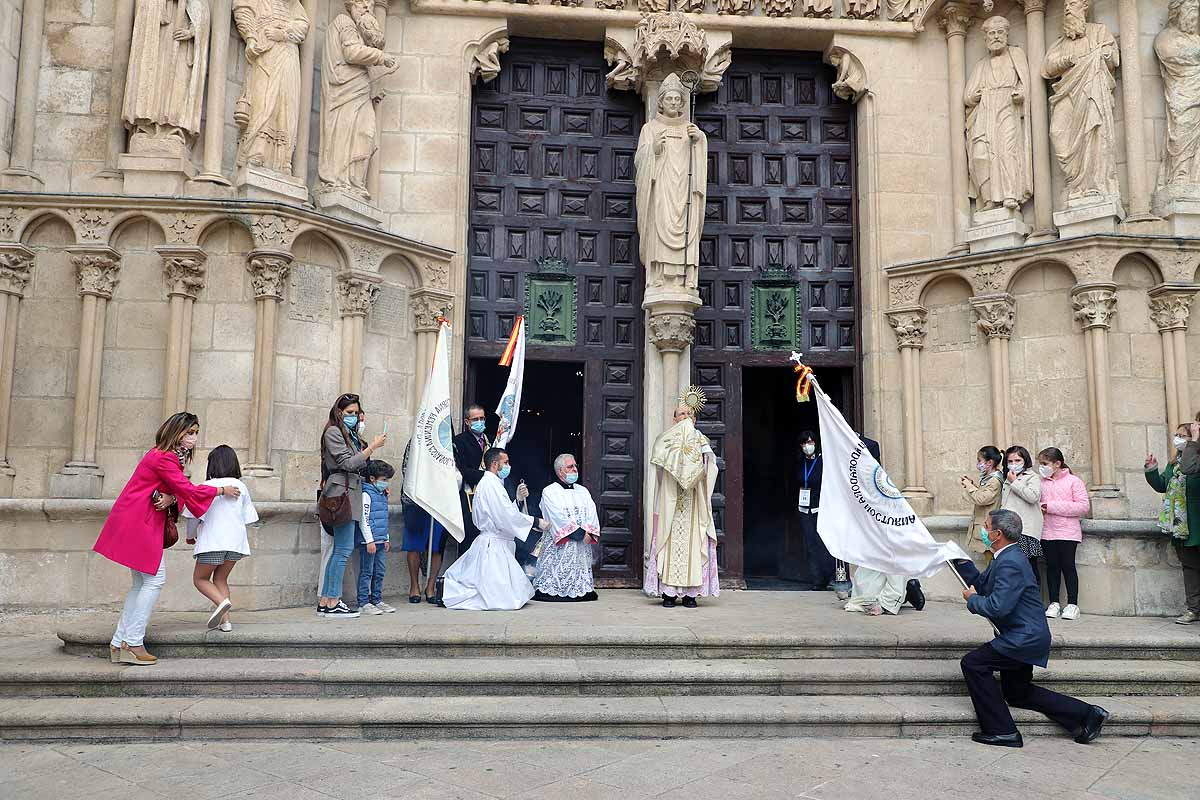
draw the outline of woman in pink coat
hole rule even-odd
[[[1039,471],[1041,478],[1041,509],[1043,513],[1042,546],[1046,563],[1047,584],[1050,602],[1046,612],[1046,617],[1074,620],[1079,618],[1078,596],[1079,588],[1075,561],[1076,551],[1083,538],[1080,520],[1089,513],[1090,503],[1086,488],[1081,480],[1070,471],[1059,448],[1049,447],[1038,453]],[[1067,606],[1060,606],[1060,575],[1067,588]]]
[[[93,550],[115,563],[128,567],[132,574],[132,587],[126,598],[121,616],[110,645],[111,660],[115,663],[150,665],[157,660],[144,649],[144,635],[154,605],[165,581],[164,532],[168,523],[167,510],[179,503],[198,517],[203,516],[218,493],[237,498],[241,492],[235,487],[195,486],[184,476],[183,467],[190,459],[198,438],[199,419],[189,412],[179,412],[167,419],[157,431],[155,446],[142,459],[114,504]]]

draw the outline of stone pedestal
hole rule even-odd
[[[21,192],[44,192],[44,183],[41,178],[29,170],[21,167],[11,167],[0,172],[0,189]]]
[[[50,497],[61,498],[98,498],[102,494],[104,471],[98,464],[82,462],[69,462],[59,471],[50,477]]]
[[[124,193],[130,195],[183,196],[185,184],[196,176],[196,168],[185,155],[147,155],[125,154],[119,157],[118,166],[124,177],[123,181]]]
[[[381,225],[387,216],[377,207],[339,190],[319,192],[316,197],[316,206],[325,213],[357,223],[377,226]]]
[[[1109,197],[1087,197],[1068,201],[1066,209],[1055,213],[1053,218],[1056,226],[1059,230],[1059,238],[1064,239],[1095,234],[1116,233],[1120,222],[1124,219],[1125,213],[1119,198]]]
[[[1025,223],[1019,209],[1000,208],[975,212],[972,218],[972,223],[963,236],[972,253],[1016,247],[1023,244],[1031,229]]]
[[[271,465],[250,465],[244,470],[242,480],[250,491],[252,498],[256,501],[264,500],[277,501],[282,498],[282,480]]]
[[[1179,237],[1193,237],[1200,236],[1200,193],[1189,197],[1174,197],[1161,206],[1161,213],[1166,219],[1168,231],[1168,235]]]
[[[248,165],[238,171],[235,181],[238,196],[249,199],[259,200],[280,201],[299,204],[309,204],[309,194],[307,186],[296,178]]]

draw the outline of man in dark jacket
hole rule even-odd
[[[1097,737],[1110,713],[1104,709],[1032,684],[1032,665],[1046,667],[1052,640],[1041,601],[1041,593],[1027,558],[1015,544],[1021,534],[1021,517],[1009,510],[994,510],[985,521],[985,542],[994,554],[994,562],[981,574],[968,559],[953,562],[968,587],[962,592],[970,612],[989,618],[998,632],[993,640],[962,657],[961,667],[982,731],[971,736],[978,743],[1019,748],[1024,744],[1010,713],[1008,705],[1040,712],[1069,730],[1079,744],[1089,743]],[[999,686],[992,673],[1000,672]]]
[[[801,433],[799,439],[801,454],[796,471],[798,488],[797,507],[799,522],[807,556],[807,566],[812,590],[826,590],[834,577],[835,566],[834,561],[817,532],[817,516],[819,512],[823,465],[813,433],[806,430]]]
[[[462,478],[460,502],[463,511],[464,527],[464,540],[459,552],[464,554],[478,535],[478,530],[472,519],[471,508],[471,499],[477,486],[485,471],[482,466],[484,453],[492,446],[486,434],[486,413],[482,406],[473,403],[466,409],[463,431],[453,438],[453,448],[456,467]]]

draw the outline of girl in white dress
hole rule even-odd
[[[235,451],[227,445],[220,445],[211,452],[208,459],[205,485],[217,487],[236,486],[241,494],[236,499],[219,495],[203,516],[197,519],[185,508],[184,515],[187,519],[187,542],[194,545],[195,566],[193,576],[194,586],[216,606],[208,619],[207,628],[229,632],[233,628],[228,614],[231,607],[229,577],[238,560],[250,554],[246,526],[259,520],[248,489],[241,480],[240,466]]]

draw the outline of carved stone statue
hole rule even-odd
[[[716,10],[719,15],[732,15],[743,16],[748,15],[752,12],[754,0],[716,0]]]
[[[1030,85],[1028,64],[1024,51],[1008,43],[1009,21],[1001,16],[994,16],[985,21],[982,27],[989,53],[976,64],[966,85],[964,101],[967,107],[966,128],[969,174],[969,194],[977,203],[976,209],[984,211],[1002,206],[1015,210],[1032,196],[1032,142],[1029,119],[1024,111]]]
[[[372,0],[344,0],[346,12],[338,15],[327,27],[322,73],[321,128],[322,132],[318,171],[323,191],[342,191],[364,202],[369,199],[366,181],[370,161],[376,151],[376,118],[368,67],[381,65],[390,70],[396,67],[396,59],[383,52],[384,35],[372,12]]]
[[[1119,64],[1119,52],[1114,38],[1105,25],[1085,21],[1090,0],[1064,0],[1063,35],[1048,48],[1041,75],[1048,80],[1056,80],[1049,103],[1051,111],[1050,134],[1053,147],[1066,179],[1068,201],[1089,197],[1119,197],[1119,184],[1116,169],[1116,130],[1114,118],[1115,71]]]
[[[500,56],[510,50],[510,40],[506,37],[491,42],[481,47],[473,57],[470,72],[473,84],[480,80],[485,84],[493,80],[501,73]]]
[[[232,8],[236,26],[245,43],[245,53],[249,66],[244,93],[238,102],[235,118],[242,130],[237,153],[237,166],[253,165],[286,175],[292,175],[292,162],[300,116],[300,89],[301,75],[299,45],[308,36],[309,22],[300,0],[234,0]]]
[[[707,140],[705,134],[688,118],[688,94],[678,76],[672,72],[662,83],[657,103],[657,114],[642,127],[635,157],[637,221],[640,240],[640,255],[651,286],[694,290],[697,285],[699,243],[704,216],[707,172]]]
[[[800,4],[803,16],[813,18],[828,18],[832,16],[833,6],[832,0],[800,0]]]
[[[134,23],[122,114],[122,118],[131,132],[129,148],[130,153],[182,155],[200,130],[208,58],[211,15],[208,0],[136,0]]]
[[[848,18],[865,19],[873,19],[879,17],[880,5],[880,0],[844,0],[844,16]]]
[[[1166,142],[1158,181],[1159,191],[1178,196],[1200,196],[1200,0],[1169,0],[1167,26],[1155,38],[1154,49],[1158,59],[1166,97],[1167,119]]]
[[[888,18],[894,21],[910,21],[920,13],[925,5],[925,0],[887,0],[887,4]]]
[[[796,4],[796,0],[762,0],[762,9],[767,16],[778,17],[788,17],[792,15]]]

